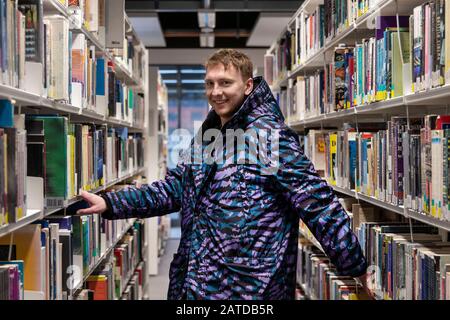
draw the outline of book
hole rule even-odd
[[[42,120],[44,125],[45,157],[45,190],[46,206],[50,208],[53,207],[62,207],[67,197],[67,124],[67,118],[55,116],[31,116],[31,119]]]
[[[41,234],[40,236],[41,229],[40,225],[34,224],[27,225],[15,232],[12,244],[14,245],[16,254],[13,260],[20,260],[24,261],[23,274],[24,272],[24,289],[32,291],[40,291],[41,287],[41,280],[39,266],[41,266],[41,255],[40,251],[41,241]],[[10,246],[11,240],[9,236],[0,237],[0,245]]]
[[[47,27],[47,31],[49,38],[49,46],[46,53],[49,58],[50,64],[49,76],[48,97],[57,100],[68,101],[70,100],[69,79],[69,55],[67,54],[69,51],[69,22],[63,17],[55,15],[53,16],[46,16],[44,19],[44,23]]]
[[[5,128],[14,126],[14,107],[11,101],[2,99],[0,101],[0,127]]]
[[[386,124],[368,124],[364,130],[361,124],[358,133],[346,123],[341,131],[314,130],[300,140],[304,145],[305,154],[311,159],[313,164],[318,166],[319,171],[329,183],[349,191],[353,190],[363,194],[394,205],[403,205],[409,209],[429,215],[437,219],[448,221],[448,180],[445,173],[448,169],[448,128],[450,124],[450,118],[444,115],[438,116],[428,115],[423,118],[419,117],[415,118],[392,117]],[[324,137],[325,147],[323,156],[316,140]],[[325,165],[321,162],[325,158]]]

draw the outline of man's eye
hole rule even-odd
[[[224,81],[223,80],[222,85],[227,86],[231,84],[231,82],[229,81]]]

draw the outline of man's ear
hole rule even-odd
[[[249,94],[253,91],[253,87],[254,83],[253,78],[249,78],[246,82],[245,96],[246,95],[251,95]]]

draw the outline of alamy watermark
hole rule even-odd
[[[186,164],[194,164],[199,165],[204,164],[211,165],[214,163],[221,165],[242,164],[252,164],[259,165],[261,169],[261,174],[268,175],[275,174],[278,170],[280,166],[280,130],[276,129],[227,129],[223,131],[214,128],[201,131],[201,122],[195,122],[194,129],[197,133],[194,137],[189,130],[183,129],[174,130],[169,138],[174,144],[173,151],[169,154],[170,160],[174,163],[181,161]]]

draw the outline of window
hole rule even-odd
[[[183,147],[182,146],[181,139],[173,134],[176,129],[184,129],[188,131],[193,138],[194,134],[194,122],[203,122],[207,115],[209,109],[207,100],[205,96],[204,83],[205,70],[203,66],[159,66],[161,76],[168,89],[169,123],[168,156],[168,167],[171,168],[175,167],[178,160],[177,156]]]

